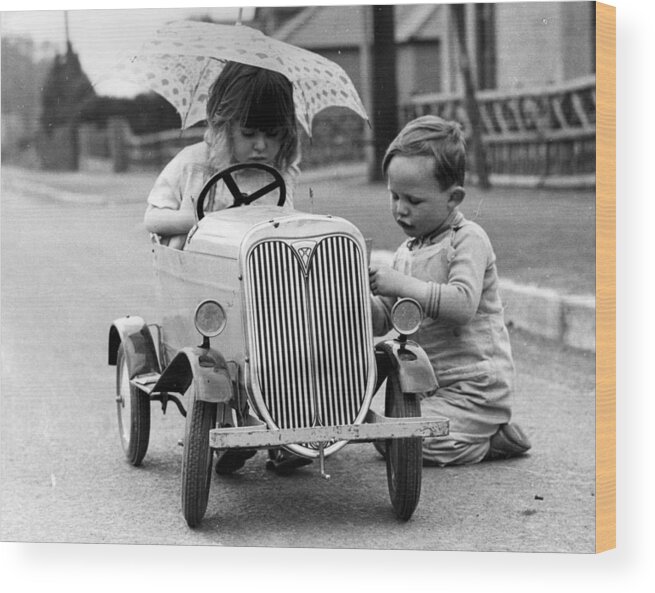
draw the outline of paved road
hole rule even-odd
[[[232,546],[273,546],[452,550],[593,551],[594,541],[594,357],[514,333],[512,337],[519,375],[514,416],[532,437],[535,451],[522,459],[458,468],[425,470],[421,502],[411,522],[402,525],[394,520],[388,499],[384,465],[370,445],[351,445],[329,461],[330,482],[322,481],[314,469],[303,469],[291,478],[279,478],[264,470],[264,453],[259,453],[238,476],[213,479],[207,515],[201,530],[188,530],[179,510],[180,449],[176,443],[183,430],[182,418],[172,409],[165,417],[154,407],[151,443],[143,468],[133,468],[123,461],[117,434],[113,396],[114,369],[106,365],[106,338],[110,320],[131,312],[152,320],[150,252],[141,222],[142,206],[137,200],[77,202],[52,201],[46,194],[6,182],[3,175],[1,223],[2,291],[2,365],[0,499],[0,540],[9,541],[209,544]]]

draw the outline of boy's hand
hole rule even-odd
[[[407,283],[408,277],[400,272],[397,271],[388,266],[372,266],[369,267],[369,278],[371,291],[374,295],[396,297],[400,297],[404,296],[403,286]]]

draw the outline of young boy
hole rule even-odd
[[[391,329],[390,310],[397,298],[414,297],[422,306],[426,317],[413,338],[424,348],[430,359],[439,384],[438,391],[422,400],[422,415],[442,415],[450,420],[450,436],[423,440],[424,465],[467,464],[519,455],[530,449],[531,444],[516,424],[510,424],[510,401],[514,371],[508,333],[504,324],[494,253],[487,234],[479,225],[464,218],[458,207],[464,197],[465,141],[459,124],[433,116],[423,116],[408,123],[388,148],[381,167],[388,180],[392,216],[409,238],[397,251],[391,266],[372,266],[370,272],[374,333],[382,336]]]

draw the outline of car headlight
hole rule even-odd
[[[223,308],[217,301],[211,300],[205,300],[198,305],[195,312],[194,319],[195,327],[201,335],[208,338],[217,336],[222,332],[225,327],[227,320],[225,312]]]
[[[397,332],[403,335],[411,335],[419,329],[423,316],[422,306],[415,300],[410,298],[401,298],[394,305],[391,312],[391,321],[394,328]]]

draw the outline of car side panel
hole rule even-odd
[[[162,340],[165,352],[165,360],[170,360],[182,349],[191,345],[200,343],[202,338],[194,326],[194,314],[197,306],[203,299],[216,299],[223,307],[227,318],[225,329],[219,336],[211,340],[212,345],[224,355],[226,359],[241,363],[244,358],[244,339],[241,312],[241,285],[236,260],[231,258],[177,250],[155,244],[153,248],[156,292],[157,301],[162,330]]]

